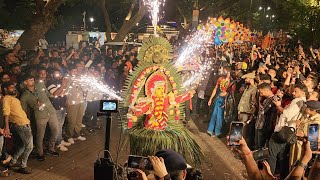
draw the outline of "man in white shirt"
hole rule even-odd
[[[306,101],[306,98],[308,94],[308,89],[303,85],[296,85],[292,94],[294,98],[288,106],[284,108],[281,107],[281,101],[274,101],[274,103],[277,107],[281,114],[276,125],[274,132],[269,142],[269,149],[270,155],[268,159],[268,162],[271,168],[273,175],[275,172],[277,160],[279,160],[280,164],[280,176],[285,178],[288,174],[289,168],[288,162],[286,162],[286,157],[290,150],[290,146],[289,144],[278,139],[278,134],[281,129],[285,126],[291,127],[296,129],[296,121],[300,118],[303,107]]]

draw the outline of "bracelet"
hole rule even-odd
[[[301,167],[305,170],[307,169],[305,168],[309,167],[303,163],[299,160],[297,160],[294,165],[294,167],[300,166]]]
[[[247,155],[252,155],[252,151],[251,151],[247,153],[242,155],[244,157],[249,156]]]

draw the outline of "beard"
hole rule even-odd
[[[8,95],[15,96],[17,95],[17,91],[15,89],[14,91],[10,91],[9,90]]]

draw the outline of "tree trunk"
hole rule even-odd
[[[45,6],[44,4],[44,9],[38,14],[35,16],[35,20],[32,23],[29,29],[25,30],[24,32],[19,39],[17,43],[21,43],[20,44],[23,50],[31,50],[35,48],[38,44],[39,39],[43,37],[44,37],[45,33],[53,26],[55,18],[55,13],[58,7],[62,4],[64,0],[52,0],[50,1]]]
[[[137,23],[139,23],[147,11],[147,9],[140,0],[140,7],[138,11],[135,15],[135,16],[128,20],[125,20],[122,26],[117,34],[117,35],[113,41],[118,42],[124,41],[125,38],[130,31],[135,27]]]
[[[106,32],[107,40],[108,42],[112,41],[111,37],[112,27],[110,18],[106,5],[106,0],[100,0],[100,4],[101,10],[103,14],[106,28]]]

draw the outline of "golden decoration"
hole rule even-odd
[[[172,47],[168,41],[167,40],[167,39],[160,37],[151,37],[145,41],[142,46],[138,54],[138,60],[142,61],[151,62],[158,64],[167,61],[172,58],[172,51],[173,51]]]

